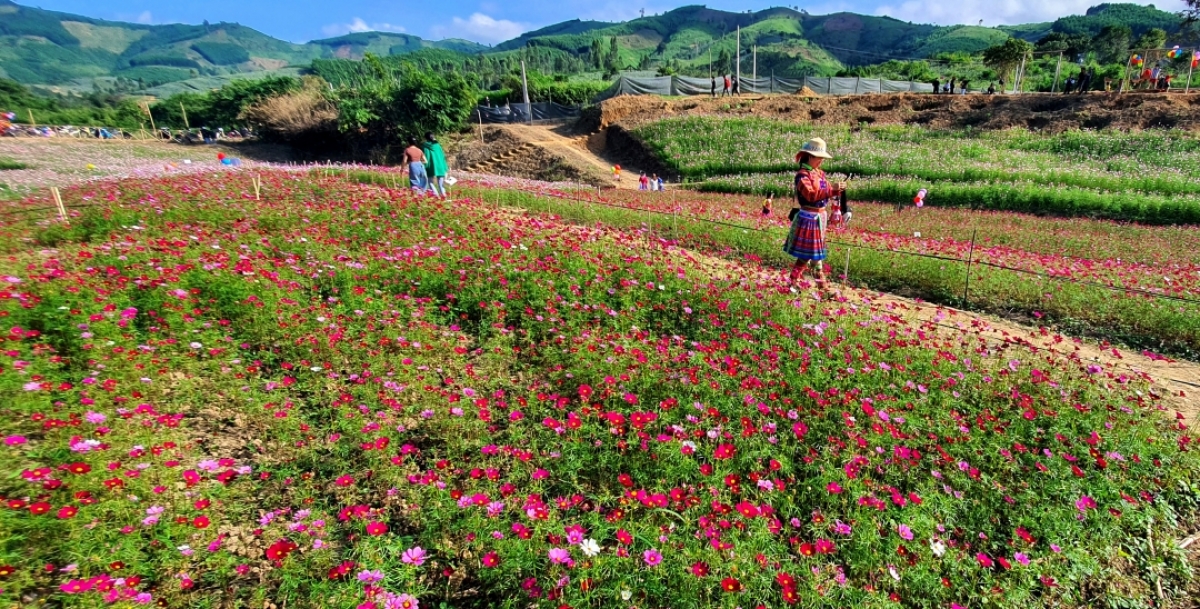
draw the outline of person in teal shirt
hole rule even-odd
[[[430,180],[427,191],[431,191],[444,199],[446,198],[445,180],[448,170],[448,166],[443,148],[432,133],[426,133],[423,148],[428,166]]]

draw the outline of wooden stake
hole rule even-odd
[[[252,177],[252,183],[254,188],[256,200],[261,200],[260,194],[261,186],[260,176],[256,175]]]
[[[148,102],[143,102],[143,105],[151,123],[152,128],[152,132],[157,138],[157,131],[155,123]]]
[[[28,114],[30,119],[31,126],[35,128],[37,127],[36,121],[34,120],[34,116],[31,109],[27,109]]]
[[[59,212],[60,219],[69,226],[69,221],[65,207],[62,201],[60,192],[57,187],[51,187],[51,193]]]
[[[180,106],[183,119],[185,122],[185,129],[190,130],[190,125],[187,116],[186,111],[182,102],[180,102]]]

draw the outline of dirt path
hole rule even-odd
[[[605,131],[594,133],[587,136],[570,134],[565,128],[540,125],[507,125],[505,128],[518,138],[562,157],[573,164],[600,171],[609,178],[607,183],[620,189],[637,190],[639,186],[638,181],[642,169],[622,164],[621,180],[617,182],[612,180],[612,167],[619,163],[606,153]]]

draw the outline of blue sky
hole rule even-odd
[[[238,22],[278,38],[298,42],[367,30],[404,32],[430,39],[457,37],[490,44],[509,39],[524,31],[575,18],[605,21],[621,21],[636,17],[643,8],[649,14],[663,12],[689,2],[672,3],[665,0],[560,0],[550,1],[450,0],[431,2],[368,0],[177,0],[169,2],[146,0],[16,0],[20,3],[105,19],[151,23],[198,23],[204,20]],[[1058,16],[1081,13],[1104,0],[818,0],[799,5],[815,15],[845,10],[868,14],[887,15],[913,22],[947,24],[966,23],[992,25],[1054,20]],[[734,11],[759,10],[779,5],[745,0],[723,0],[707,3],[708,7]],[[1184,8],[1182,0],[1158,1],[1159,9],[1174,11]]]

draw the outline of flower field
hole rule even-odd
[[[1200,230],[1188,226],[1148,227],[1096,220],[1043,218],[1005,212],[975,212],[960,209],[912,208],[898,214],[891,205],[856,203],[852,226],[831,232],[832,252],[829,262],[835,275],[848,274],[850,282],[954,305],[966,305],[1010,317],[1015,316],[1081,334],[1195,359],[1200,352]],[[565,218],[652,231],[683,246],[742,257],[752,263],[779,266],[787,263],[779,249],[786,231],[788,202],[776,200],[774,213],[764,220],[759,211],[763,199],[685,192],[670,194],[578,190],[526,184],[522,192],[506,195],[488,190],[465,190],[475,196],[537,210],[551,209]],[[972,260],[969,287],[966,260]],[[564,197],[579,199],[552,203]]]
[[[910,202],[918,189],[929,189],[929,205],[1015,211],[1058,216],[1084,216],[1162,225],[1200,222],[1200,140],[1185,132],[1147,132],[1135,134],[1099,132],[1071,132],[1055,135],[1042,135],[1023,130],[1002,131],[941,131],[910,127],[814,127],[759,118],[729,119],[693,117],[662,120],[639,127],[635,132],[673,171],[688,179],[704,181],[699,188],[715,192],[787,195],[794,166],[792,157],[806,139],[819,135],[828,141],[835,158],[825,165],[830,172],[858,177],[851,186],[857,199],[895,203]]]
[[[84,185],[63,191],[68,203],[92,202],[65,226],[39,219],[3,223],[5,360],[0,366],[5,475],[0,481],[0,598],[6,603],[63,606],[578,607],[1146,607],[1187,600],[1191,571],[1177,541],[1194,531],[1200,501],[1194,440],[1141,378],[1054,352],[928,332],[866,296],[825,300],[789,290],[772,270],[728,261],[716,275],[664,234],[663,223],[630,230],[598,222],[605,209],[476,184],[447,204],[323,174],[264,173],[262,200],[256,200],[244,175],[230,172]],[[696,231],[697,244],[745,248],[729,234]]]

